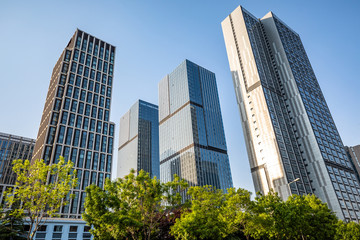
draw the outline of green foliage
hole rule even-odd
[[[284,202],[279,198],[277,194],[271,191],[268,195],[257,197],[254,202],[252,219],[250,221],[252,226],[246,230],[252,237],[257,238],[263,237],[269,239],[332,239],[335,234],[337,218],[335,214],[319,199],[314,195],[307,195],[303,196],[295,195],[290,196],[288,200]]]
[[[12,216],[21,216],[26,215],[28,218],[31,231],[29,231],[27,238],[29,239],[33,239],[36,231],[45,222],[48,217],[56,217],[59,209],[68,203],[64,200],[70,189],[75,187],[77,183],[74,172],[72,170],[73,164],[70,160],[66,165],[63,157],[60,157],[56,164],[48,165],[42,160],[36,160],[32,163],[28,160],[13,160],[13,170],[17,177],[15,185],[13,189],[9,189],[6,198],[7,207],[13,209]],[[12,208],[16,203],[22,203],[16,208]],[[47,181],[49,177],[52,181]]]
[[[337,224],[336,234],[335,239],[338,240],[356,240],[360,239],[360,226],[358,223],[352,222],[346,223],[340,220],[339,220]]]
[[[191,196],[191,205],[190,209],[185,209],[180,218],[179,218],[171,229],[171,233],[178,239],[190,240],[193,239],[220,239],[226,235],[226,223],[220,218],[221,208],[225,199],[224,195],[221,190],[217,190],[211,186],[205,186],[203,187],[192,187],[188,190],[188,194]]]
[[[159,231],[158,227],[161,219],[169,213],[169,209],[178,208],[181,204],[181,197],[180,193],[187,187],[187,183],[175,176],[175,180],[168,183],[161,183],[156,177],[150,178],[149,174],[142,170],[136,176],[133,169],[130,174],[123,179],[119,178],[115,181],[107,180],[103,189],[93,185],[86,188],[85,212],[82,217],[88,224],[93,226],[92,233],[95,239],[123,239],[127,238],[136,239],[150,239],[157,235]]]
[[[24,225],[23,216],[19,215],[15,215],[13,214],[13,210],[9,209],[5,209],[1,208],[0,211],[0,239],[5,239],[20,240],[27,239],[24,237],[26,234],[24,229]],[[15,208],[17,207],[19,206],[15,206]]]

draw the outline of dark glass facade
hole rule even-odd
[[[139,99],[120,120],[120,127],[118,155],[118,166],[117,177],[123,177],[129,173],[131,168],[137,172],[142,169],[150,173],[150,176],[160,178],[159,163],[159,135],[158,112],[158,106]]]
[[[216,83],[215,74],[203,68],[188,60],[186,60],[170,74],[165,77],[159,84],[159,129],[160,151],[160,174],[162,182],[172,181],[174,173],[186,180],[190,186],[205,185],[211,185],[217,188],[225,190],[232,187],[232,180],[229,163],[218,94]]]
[[[114,123],[109,121],[110,113],[115,51],[115,47],[99,39],[84,32],[77,30],[61,55],[53,71],[37,139],[33,159],[43,158],[48,164],[55,163],[61,155],[67,160],[71,160],[74,164],[74,168],[77,170],[78,186],[70,192],[76,197],[70,200],[70,204],[61,208],[61,216],[67,218],[81,218],[85,197],[85,188],[92,183],[102,187],[106,178],[110,178],[113,159]]]

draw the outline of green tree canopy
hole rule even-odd
[[[159,231],[158,227],[162,218],[171,213],[170,209],[177,208],[181,205],[181,193],[187,187],[187,183],[176,176],[173,182],[161,183],[156,177],[150,178],[149,174],[142,170],[136,176],[133,169],[131,173],[123,178],[119,178],[115,181],[107,180],[103,189],[93,185],[86,188],[85,212],[82,216],[86,222],[94,228],[91,231],[95,239],[123,239],[127,238],[136,239],[149,239],[157,235]]]
[[[77,180],[72,169],[73,164],[70,160],[65,164],[64,158],[60,157],[57,163],[48,166],[43,160],[36,160],[32,163],[28,160],[13,160],[13,170],[17,177],[14,188],[10,189],[7,194],[6,199],[7,208],[12,209],[12,216],[26,216],[26,221],[28,221],[30,226],[30,230],[26,239],[33,239],[38,228],[45,223],[47,218],[57,216],[58,211],[60,208],[68,203],[64,200],[70,189],[76,186]],[[16,205],[18,207],[11,208]]]

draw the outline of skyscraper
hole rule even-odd
[[[85,197],[85,188],[92,183],[102,187],[106,178],[111,178],[111,173],[113,150],[114,124],[109,121],[112,88],[115,47],[95,37],[77,29],[62,53],[54,68],[51,79],[35,146],[33,159],[43,159],[49,164],[55,163],[60,156],[64,156],[65,160],[70,160],[74,163],[74,167],[77,171],[78,186],[70,191],[75,197],[71,199],[70,204],[63,207],[60,212],[62,218],[81,218]]]
[[[0,202],[3,202],[4,194],[7,187],[12,187],[15,183],[16,179],[16,175],[12,170],[12,161],[16,159],[23,159],[23,160],[27,159],[31,160],[33,149],[34,149],[35,141],[34,139],[27,138],[19,136],[12,135],[0,132]]]
[[[152,104],[141,100],[138,100],[125,115],[120,118],[118,158],[117,177],[123,177],[130,173],[130,169],[134,169],[137,172],[142,169],[150,173],[151,177],[155,176],[160,179],[159,160],[159,133],[158,110],[158,106]]]
[[[160,157],[160,174],[162,182],[173,181],[173,175],[176,174],[188,182],[190,186],[205,185],[211,185],[223,190],[232,187],[232,180],[229,163],[218,94],[216,83],[215,74],[195,64],[188,60],[185,60],[170,74],[160,81],[159,86],[159,123]]]
[[[284,200],[290,194],[303,194],[314,193],[327,204],[340,218],[350,220],[360,220],[360,187],[353,168],[345,152],[344,147],[304,48],[298,34],[289,27],[271,12],[261,19],[256,18],[239,5],[222,23],[223,30],[228,57],[241,117],[251,170],[256,191],[268,192],[271,188],[278,192]]]
[[[347,147],[346,145],[345,149],[349,158],[352,162],[357,172],[358,177],[360,177],[360,145],[356,145],[356,146]]]

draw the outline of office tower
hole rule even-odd
[[[19,136],[12,135],[0,132],[0,195],[0,202],[3,202],[4,193],[8,187],[12,187],[15,183],[16,179],[16,175],[12,170],[13,165],[12,164],[13,160],[18,159],[23,159],[23,160],[27,159],[31,160],[33,149],[34,149],[35,141],[34,139],[27,138]]]
[[[360,202],[360,187],[353,168],[345,152],[344,147],[301,41],[299,35],[295,32],[271,12],[261,19],[256,18],[240,6],[222,22],[226,47],[235,90],[240,112],[252,175],[256,191],[267,193],[272,187],[284,200],[291,194],[305,194],[314,193],[328,205],[340,218],[348,220],[360,220],[359,206]]]
[[[118,157],[117,176],[121,178],[129,174],[131,169],[134,169],[137,173],[142,169],[149,173],[151,177],[155,177],[160,178],[159,161],[159,131],[158,110],[158,106],[152,104],[141,100],[138,100],[130,109],[128,112],[121,117],[120,121]]]
[[[114,124],[109,121],[112,88],[115,47],[95,37],[80,30],[76,31],[63,51],[53,70],[48,91],[34,151],[33,159],[44,159],[47,164],[54,164],[60,156],[64,156],[65,160],[70,160],[74,163],[74,167],[77,171],[78,186],[70,191],[75,197],[70,200],[70,204],[63,207],[60,211],[61,218],[81,218],[85,197],[85,188],[92,183],[102,187],[106,178],[111,178],[111,173],[113,150]]]
[[[161,182],[173,181],[173,175],[176,174],[188,182],[190,186],[205,185],[211,185],[223,190],[232,187],[232,180],[229,163],[218,94],[216,83],[215,74],[195,64],[188,60],[185,60],[171,73],[166,76],[159,82],[159,129],[160,151],[160,172]]]
[[[360,145],[350,147],[346,146],[345,149],[349,159],[352,161],[354,167],[355,167],[357,174],[357,175],[360,179]]]

